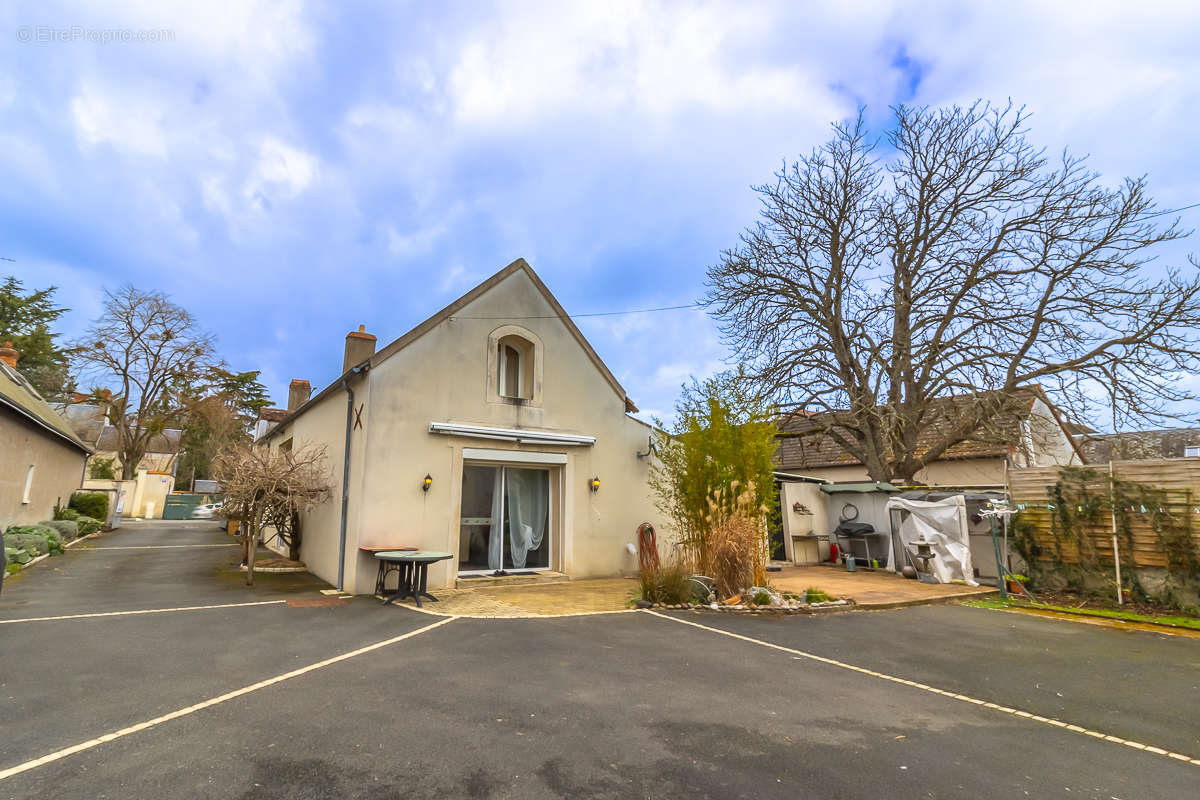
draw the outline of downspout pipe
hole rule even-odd
[[[351,437],[355,394],[349,383],[349,379],[364,370],[368,365],[364,364],[352,369],[343,375],[340,384],[347,394],[343,473],[342,480],[342,493],[339,530],[338,572],[337,589],[340,591],[344,590],[344,574],[348,508],[351,455]]]

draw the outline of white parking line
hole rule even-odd
[[[401,635],[377,642],[241,688],[155,718],[89,740],[0,771],[0,781],[71,755],[91,749],[100,745],[153,727],[299,676],[411,638],[453,621],[452,617],[446,618],[426,626]]]
[[[271,601],[262,601],[183,607],[161,608],[153,609],[86,613],[67,615],[30,618],[8,619],[0,620],[0,625],[7,624],[64,620],[131,615],[149,614],[188,611],[267,605],[286,603],[288,600],[273,600]]]
[[[1076,725],[957,693],[822,656],[698,623],[692,622],[645,609],[644,613],[682,625],[686,625],[787,653],[799,658],[804,658],[917,689],[1055,727],[1152,753],[1196,766],[1200,766],[1200,759],[1093,730]]]
[[[220,543],[218,544],[202,544],[168,545],[130,546],[107,546],[84,548],[80,550],[92,551],[115,550],[167,549],[192,548],[240,547],[238,543]]]

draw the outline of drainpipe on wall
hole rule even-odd
[[[359,374],[367,368],[367,363],[354,368],[344,375],[341,380],[341,385],[347,394],[347,398],[343,469],[341,510],[339,528],[339,548],[337,589],[341,592],[344,588],[344,573],[345,551],[347,532],[347,515],[349,495],[349,486],[351,455],[351,437],[355,394],[349,383],[349,378]]]

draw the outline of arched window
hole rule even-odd
[[[493,330],[489,336],[488,375],[488,393],[490,402],[537,406],[541,404],[543,348],[540,338],[531,331],[517,325],[506,325]]]

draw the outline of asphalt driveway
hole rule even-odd
[[[639,612],[564,618],[483,620],[436,617],[359,598],[330,605],[309,576],[260,576],[253,590],[240,585],[236,549],[212,524],[137,524],[88,542],[5,583],[0,612],[0,798],[193,797],[301,798],[482,797],[792,798],[1017,797],[1173,798],[1194,796],[1200,783],[1200,752],[1200,640],[1122,631],[970,608],[936,607],[781,619]]]

